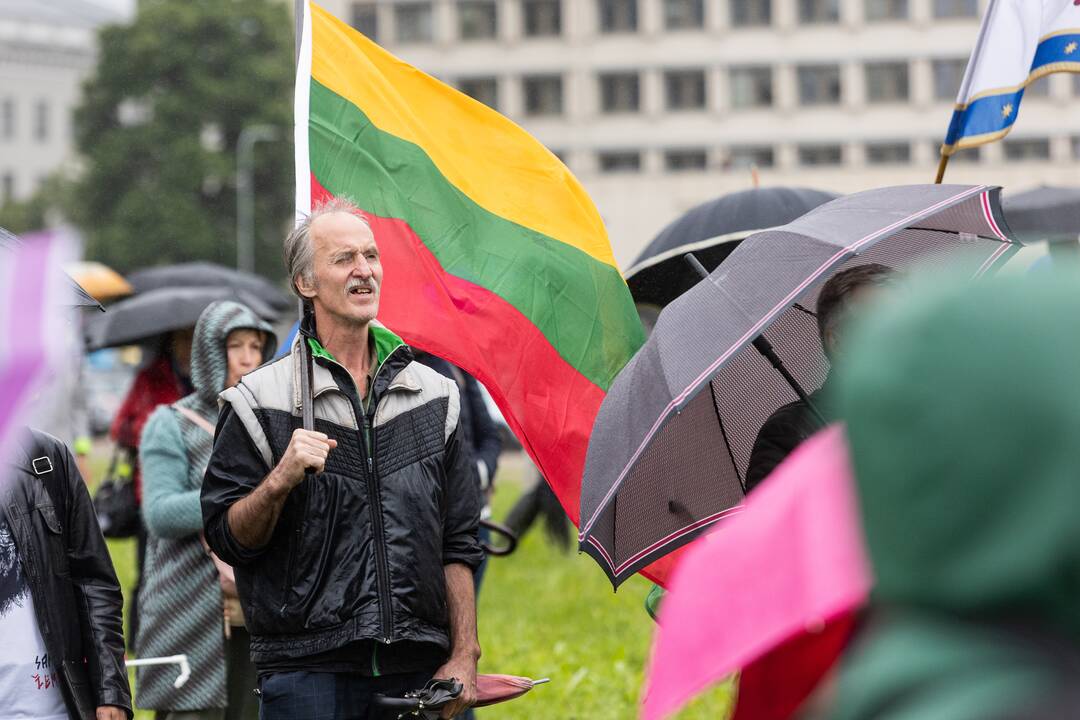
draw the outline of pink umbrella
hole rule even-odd
[[[482,707],[499,703],[514,699],[524,694],[537,685],[549,682],[547,678],[534,680],[529,678],[502,674],[483,674],[477,676],[477,700],[473,707]]]
[[[675,570],[669,592],[661,607],[642,711],[644,720],[654,720],[674,713],[693,696],[721,678],[743,668],[736,717],[769,720],[789,716],[809,694],[843,649],[851,630],[854,612],[864,603],[873,581],[864,549],[853,483],[842,428],[830,427],[805,443],[747,499],[743,512],[721,523],[719,529],[695,543]]]

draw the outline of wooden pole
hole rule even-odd
[[[935,184],[941,184],[943,180],[948,162],[950,156],[946,155],[942,155],[938,166]]]

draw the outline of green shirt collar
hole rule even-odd
[[[369,365],[367,388],[369,394],[378,370],[389,355],[393,353],[396,349],[404,344],[401,338],[388,329],[373,324],[369,326],[369,338],[374,341],[375,357],[375,362]],[[335,357],[321,344],[317,338],[308,336],[307,340],[313,356],[339,364]]]

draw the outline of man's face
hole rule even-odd
[[[315,303],[318,308],[346,324],[364,325],[375,319],[379,305],[379,295],[383,274],[378,250],[373,233],[366,223],[350,213],[338,212],[317,218],[311,225],[311,237],[314,249],[314,283],[309,285],[300,277],[298,282],[301,292]]]
[[[883,286],[868,284],[852,290],[840,312],[838,322],[832,323],[832,327],[826,331],[824,342],[829,358],[835,359],[843,354],[845,326],[850,323],[852,315],[859,312],[867,305],[877,300],[883,290]]]

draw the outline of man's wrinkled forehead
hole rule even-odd
[[[312,222],[311,233],[316,252],[333,253],[358,250],[363,252],[376,245],[374,234],[367,222],[358,216],[347,212],[336,212],[319,217]]]

